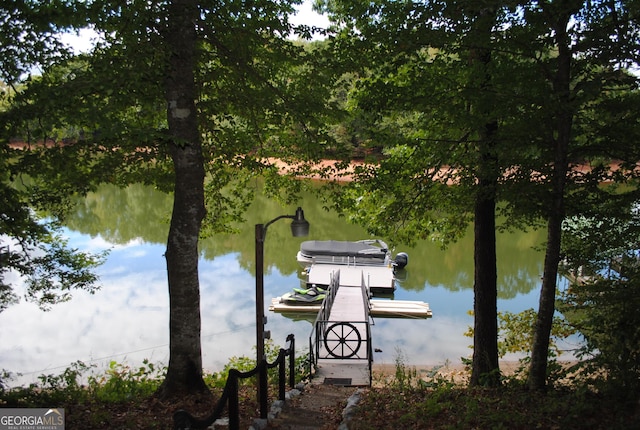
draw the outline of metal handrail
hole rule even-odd
[[[332,321],[322,320],[318,322],[318,327],[315,345],[317,358],[328,359],[365,359],[371,362],[371,349],[370,326],[369,321]],[[346,327],[349,332],[350,338],[342,338],[339,344],[332,348],[329,343],[338,339],[337,327]],[[359,355],[360,346],[362,342],[366,343],[365,356]],[[361,330],[367,333],[365,341],[360,335]],[[335,351],[339,346],[343,354],[336,354]],[[335,339],[326,335],[331,331],[336,337]],[[345,347],[349,354],[344,355]],[[355,338],[351,336],[355,333]],[[322,347],[324,342],[324,349]]]
[[[329,316],[335,295],[339,285],[339,271],[336,271],[336,276],[331,279],[332,284],[327,293],[327,297],[316,318],[309,339],[309,347],[312,365],[317,365],[318,359],[366,359],[369,364],[370,377],[371,379],[371,363],[373,359],[373,349],[371,339],[371,319],[369,315],[371,308],[368,283],[369,279],[365,279],[363,274],[360,285],[363,299],[366,309],[366,321],[330,321]],[[362,341],[361,330],[366,334],[365,356],[358,354]],[[335,339],[328,338],[329,331],[334,335]],[[336,345],[330,344],[337,340]],[[321,348],[324,342],[324,349]],[[335,281],[335,290],[333,287]]]
[[[364,274],[361,283],[361,289],[363,297],[364,302],[366,305],[366,315],[367,319],[366,330],[368,342],[367,343],[367,355],[369,374],[369,381],[373,380],[372,379],[372,373],[373,351],[372,343],[371,338],[372,334],[371,332],[372,318],[370,314],[371,308],[371,303],[370,299],[371,295],[370,282],[370,275],[369,273],[365,284]]]
[[[261,394],[260,403],[261,410],[266,410],[268,400],[267,395],[268,369],[278,366],[278,394],[279,400],[285,401],[286,379],[285,359],[289,356],[289,385],[292,389],[295,385],[295,339],[293,334],[289,334],[285,340],[290,343],[287,349],[281,348],[277,358],[273,363],[268,363],[265,357],[254,369],[247,372],[241,372],[236,369],[230,369],[224,389],[220,398],[216,404],[213,412],[206,417],[202,418],[195,417],[185,410],[177,410],[173,416],[173,430],[179,430],[206,429],[212,425],[217,419],[221,418],[223,410],[228,404],[229,420],[229,429],[238,430],[240,426],[239,409],[238,380],[248,378],[258,374]]]
[[[320,309],[314,322],[309,338],[309,373],[312,374],[317,364],[318,356],[318,349],[317,344],[314,340],[314,332],[317,339],[317,335],[319,326],[319,322],[328,319],[337,291],[339,284],[340,273],[339,270],[331,273],[330,279],[330,283]]]

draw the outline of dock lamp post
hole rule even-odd
[[[309,223],[305,220],[302,208],[298,206],[295,215],[282,215],[275,218],[265,224],[255,224],[255,254],[256,276],[256,334],[257,364],[259,367],[264,359],[265,361],[264,340],[270,337],[270,333],[265,331],[266,318],[264,314],[264,243],[268,226],[277,221],[284,218],[292,219],[291,228],[292,236],[297,237],[308,236],[309,230]],[[267,401],[266,378],[263,387],[261,382],[258,383],[258,400],[260,404],[260,410],[261,418],[267,418]]]

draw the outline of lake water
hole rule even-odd
[[[0,314],[0,368],[22,375],[15,383],[35,382],[40,374],[58,374],[78,360],[101,368],[113,360],[135,366],[145,359],[164,364],[168,363],[168,296],[164,252],[172,201],[171,197],[141,185],[134,185],[124,189],[105,185],[82,201],[67,222],[66,230],[72,246],[84,250],[111,250],[107,262],[99,268],[102,289],[93,295],[77,291],[70,302],[58,305],[48,312],[42,312],[34,304],[22,302]],[[376,319],[372,331],[373,347],[381,351],[374,354],[375,363],[393,363],[401,356],[405,364],[442,364],[447,360],[458,363],[461,357],[470,357],[472,339],[463,335],[474,322],[468,313],[473,307],[473,238],[469,235],[442,251],[437,244],[425,241],[412,248],[399,247],[395,250],[409,253],[409,265],[394,298],[400,300],[421,300],[429,303],[433,312],[431,319]],[[282,214],[293,214],[296,206],[284,207],[259,195],[247,216],[247,221],[237,235],[219,235],[202,240],[200,263],[203,365],[206,371],[218,371],[234,356],[255,357],[255,311],[254,224],[264,223]],[[265,303],[299,285],[299,268],[295,255],[302,240],[358,240],[367,238],[364,230],[322,209],[322,204],[309,194],[299,203],[312,227],[309,238],[292,238],[288,220],[278,221],[269,227],[265,244]],[[531,248],[544,240],[544,232],[520,232],[498,236],[499,310],[515,312],[537,307],[543,254]],[[299,352],[306,351],[311,325],[308,321],[295,321],[265,310],[274,343],[284,345],[287,334],[294,332]]]

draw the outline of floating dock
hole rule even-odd
[[[392,268],[385,266],[348,266],[329,264],[314,264],[308,268],[307,281],[308,284],[322,285],[329,285],[333,273],[340,272],[340,286],[348,286],[359,287],[364,283],[372,293],[383,293],[390,294],[394,292],[395,288],[395,278]]]
[[[373,296],[377,293],[386,294],[392,294],[395,289],[395,278],[392,269],[385,266],[345,266],[329,264],[314,264],[307,270],[307,284],[329,286],[333,275],[339,272],[340,287],[356,287],[360,289],[363,285]],[[368,299],[369,314],[373,317],[404,318],[429,318],[433,316],[428,303],[417,301],[407,301],[387,299]],[[292,304],[286,303],[281,296],[272,299],[268,310],[279,313],[306,314],[304,313],[317,314],[321,308],[322,303],[312,304]],[[357,306],[366,306],[362,304]]]
[[[292,318],[309,319],[314,323],[309,339],[310,351],[310,371],[315,371],[314,382],[351,386],[371,386],[371,365],[373,358],[371,335],[372,317],[397,318],[431,318],[432,313],[428,303],[417,301],[406,301],[387,299],[371,299],[374,294],[392,295],[395,289],[395,268],[405,266],[409,258],[404,254],[404,263],[400,264],[390,259],[390,254],[384,242],[377,240],[356,242],[319,241],[303,242],[297,259],[306,269],[306,288],[315,295],[291,299],[291,293],[272,299],[269,310],[287,315]]]
[[[409,318],[424,319],[432,317],[432,312],[428,303],[417,301],[407,301],[387,299],[369,299],[370,309],[369,313],[371,317],[391,318]],[[321,304],[307,305],[302,304],[298,305],[290,305],[282,302],[282,297],[272,298],[269,310],[277,313],[288,314],[303,314],[316,315],[321,308]]]
[[[430,318],[432,314],[428,303],[416,301],[400,301],[385,299],[371,299],[370,293],[362,280],[360,286],[343,285],[342,269],[332,273],[325,299],[318,304],[287,304],[281,297],[273,298],[268,310],[301,318],[309,317],[313,319],[313,328],[310,336],[311,358],[315,371],[314,382],[319,383],[348,386],[371,386],[371,364],[373,360],[371,336],[371,317],[398,318]]]

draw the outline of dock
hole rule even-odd
[[[370,386],[373,356],[371,336],[372,317],[395,318],[431,318],[432,313],[428,303],[417,301],[404,301],[388,299],[395,291],[395,269],[405,267],[409,257],[401,253],[393,260],[386,244],[379,240],[366,240],[357,242],[317,241],[302,242],[297,258],[306,271],[306,288],[272,299],[269,310],[280,313],[295,319],[300,318],[313,320],[313,325],[309,340],[310,369],[315,383],[320,383],[347,386]],[[375,294],[382,295],[388,298],[372,299]]]
[[[397,318],[430,318],[432,313],[428,303],[417,301],[399,301],[387,299],[372,299],[368,286],[371,271],[367,268],[360,271],[359,283],[355,268],[335,267],[329,275],[325,271],[315,270],[316,275],[327,276],[329,279],[321,278],[329,285],[326,297],[321,303],[293,305],[284,303],[279,296],[272,299],[268,310],[288,315],[302,315],[315,316],[312,332],[309,339],[311,360],[314,364],[315,370],[314,380],[319,383],[349,386],[369,386],[371,382],[371,364],[373,360],[370,325],[372,317]],[[311,277],[312,269],[309,274],[310,279],[319,280]]]
[[[354,287],[359,290],[364,286],[371,295],[378,293],[389,294],[395,290],[393,271],[386,267],[368,266],[345,266],[326,264],[317,264],[308,269],[307,284],[318,285],[330,285],[333,274],[339,273],[340,287]],[[368,304],[359,303],[353,305],[361,307],[367,306],[369,310],[369,315],[373,317],[402,318],[432,318],[432,312],[428,303],[417,301],[407,301],[387,299],[376,299],[368,297]],[[322,303],[293,305],[285,303],[280,297],[272,298],[269,310],[274,312],[288,314],[316,314],[320,311]]]
[[[370,317],[391,318],[424,319],[432,317],[432,311],[428,303],[420,301],[410,301],[387,299],[377,299],[373,298],[369,300],[369,313]],[[289,305],[282,302],[280,296],[272,299],[268,309],[273,312],[288,315],[304,317],[306,315],[316,315],[321,308],[321,304],[309,305]]]
[[[371,382],[371,365],[372,357],[370,321],[369,316],[368,294],[362,283],[358,286],[342,284],[341,270],[333,273],[328,292],[314,324],[315,339],[312,337],[316,371],[315,378],[318,382],[349,386],[369,386]]]
[[[379,292],[384,293],[394,292],[395,288],[395,278],[393,272],[389,267],[383,266],[350,266],[327,264],[314,264],[308,270],[308,284],[329,285],[332,275],[337,272],[340,272],[340,286],[360,287],[364,281],[367,288],[373,293]]]

